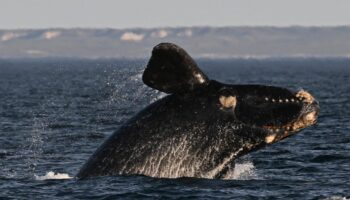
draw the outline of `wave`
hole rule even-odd
[[[70,179],[74,178],[68,175],[70,174],[66,173],[58,173],[51,171],[50,171],[45,174],[47,175],[42,176],[34,175],[36,181],[37,180],[51,180],[66,179]]]
[[[231,180],[247,180],[256,179],[258,178],[254,164],[250,161],[245,161],[241,163],[235,163],[235,165],[234,169],[230,170],[224,178],[224,179]]]
[[[349,198],[341,196],[332,196],[330,197],[328,197],[320,200],[350,200]]]

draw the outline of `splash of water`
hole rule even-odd
[[[246,161],[242,163],[236,163],[232,174],[228,173],[232,178],[232,179],[239,180],[248,180],[255,179],[257,178],[256,169],[254,165],[251,161]]]
[[[130,70],[128,75],[118,73],[116,70],[108,74],[107,77],[106,85],[112,88],[111,94],[107,100],[106,105],[107,109],[114,105],[140,105],[140,109],[142,106],[142,102],[144,102],[145,98],[150,98],[146,102],[152,103],[162,98],[168,94],[152,89],[145,85],[142,81],[142,75],[145,69],[141,69],[136,71],[130,72]]]
[[[37,118],[34,117],[33,122],[34,120],[33,127],[33,128],[31,132],[30,137],[28,140],[28,141],[30,144],[28,151],[29,155],[26,161],[26,163],[31,173],[34,174],[35,172],[38,161],[43,151],[43,141],[42,132],[44,131],[45,123],[41,120]]]
[[[332,196],[330,197],[328,197],[320,200],[350,200],[350,198],[339,196]]]
[[[52,171],[50,171],[46,173],[47,174],[42,176],[34,175],[36,181],[37,180],[51,180],[66,179],[70,179],[74,178],[68,175],[70,174],[64,173],[56,173]]]
[[[155,91],[154,93],[155,93],[153,98],[151,99],[150,103],[152,103],[156,101],[165,97],[166,95],[167,97],[167,94],[159,91]]]

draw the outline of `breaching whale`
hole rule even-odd
[[[129,120],[103,143],[79,171],[77,178],[84,178],[98,176],[121,175],[144,175],[154,177],[175,178],[179,177],[224,178],[230,170],[234,169],[234,160],[241,156],[290,136],[307,127],[316,123],[319,110],[318,103],[311,94],[303,90],[293,92],[284,88],[260,85],[230,85],[211,80],[201,71],[193,59],[187,54],[185,50],[174,44],[168,43],[162,43],[154,47],[152,54],[142,78],[144,83],[150,87],[169,94],[163,98],[151,104]]]

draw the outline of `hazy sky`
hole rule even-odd
[[[265,25],[280,26],[300,25],[305,26],[350,25],[350,0],[238,0],[127,0],[123,1],[115,0],[0,0],[0,29],[27,28],[37,28],[60,27],[68,28],[73,27],[106,27],[115,28],[138,27],[179,26],[200,26],[204,25],[217,26]]]

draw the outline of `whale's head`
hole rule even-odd
[[[264,129],[267,134],[265,142],[269,144],[290,136],[302,129],[312,125],[316,123],[319,110],[319,104],[312,95],[304,90],[294,91],[279,87],[259,85],[230,85],[220,83],[214,80],[210,80],[199,68],[192,58],[180,47],[174,44],[168,43],[161,43],[154,48],[152,52],[152,56],[143,75],[143,80],[145,84],[153,88],[167,93],[184,95],[194,93],[198,90],[204,89],[205,92],[211,92],[215,98],[219,108],[224,114],[234,116],[233,120],[255,128],[259,128]]]
[[[292,135],[297,132],[316,123],[319,112],[319,105],[317,100],[308,92],[304,90],[301,90],[294,92],[287,89],[273,86],[251,85],[223,85],[219,90],[217,97],[221,110],[234,116],[234,120],[238,121],[249,126],[256,127],[266,130],[265,143],[270,144]]]
[[[208,116],[214,113],[218,113],[217,118],[232,119],[232,123],[239,123],[265,133],[260,135],[265,144],[270,144],[292,135],[300,130],[316,123],[319,111],[319,104],[311,94],[304,90],[294,91],[280,87],[260,85],[234,85],[224,84],[214,80],[210,80],[199,68],[192,58],[188,55],[186,51],[177,45],[169,43],[161,43],[153,48],[152,55],[143,75],[143,81],[146,85],[163,92],[180,96],[192,95],[198,93],[203,93],[211,98],[214,105],[213,108],[219,111],[208,111]]]

